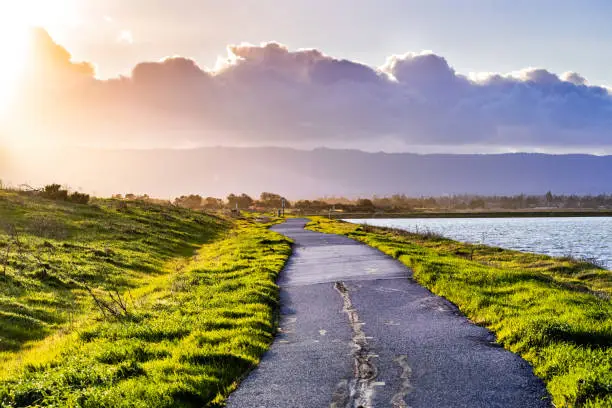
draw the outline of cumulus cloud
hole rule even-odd
[[[571,83],[575,85],[587,85],[587,82],[586,78],[575,72],[566,72],[561,75],[561,80]]]
[[[44,112],[48,120],[38,124],[37,131],[99,145],[123,142],[141,146],[251,145],[328,146],[378,146],[384,150],[410,150],[412,146],[453,146],[474,145],[527,150],[564,146],[612,148],[612,94],[604,87],[591,85],[579,73],[569,72],[559,75],[542,68],[531,68],[509,73],[481,73],[462,75],[443,57],[430,52],[390,56],[382,67],[372,67],[353,61],[335,58],[315,49],[291,50],[279,43],[232,45],[213,70],[204,69],[191,59],[176,57],[138,64],[129,76],[108,80],[95,79],[93,65],[73,62],[69,53],[51,40],[46,32],[38,30],[30,72],[39,79],[36,92],[23,92],[21,118]],[[41,99],[39,90],[44,88],[46,97]]]
[[[57,44],[45,30],[37,27],[30,32],[30,50],[26,63],[26,71],[30,80],[34,77],[43,81],[48,85],[53,82],[63,82],[76,80],[91,77],[95,74],[95,70],[92,64],[85,62],[73,62],[71,54],[63,47]]]

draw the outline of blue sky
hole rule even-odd
[[[0,68],[0,91],[19,99],[2,98],[6,120],[12,124],[12,139],[37,144],[45,140],[101,146],[152,147],[191,147],[209,145],[269,145],[308,148],[321,146],[370,150],[433,152],[503,152],[507,151],[612,153],[612,1],[432,0],[427,1],[305,0],[21,0],[8,8],[0,2],[0,49],[9,57]],[[15,21],[40,23],[45,29],[35,30],[33,60],[28,63],[25,48],[10,35],[15,29]],[[22,71],[32,76],[16,87],[15,75]],[[3,13],[16,8],[20,10],[20,20]],[[30,123],[33,115],[48,119]],[[92,129],[84,139],[82,128]]]
[[[78,57],[95,62],[101,75],[105,77],[128,71],[138,62],[175,54],[192,57],[205,66],[213,66],[218,55],[224,55],[227,44],[245,41],[256,43],[275,40],[293,48],[317,48],[332,56],[358,60],[373,66],[382,65],[388,56],[412,51],[431,50],[445,57],[461,73],[489,71],[506,72],[528,67],[544,67],[554,72],[577,71],[595,84],[612,84],[612,51],[609,46],[612,39],[612,2],[603,0],[580,1],[524,0],[507,1],[495,0],[431,0],[427,1],[397,0],[375,1],[370,0],[298,1],[264,0],[129,0],[82,0],[77,4],[80,23],[69,28],[61,26],[50,27],[52,34]],[[121,31],[130,32],[133,44],[117,41]]]

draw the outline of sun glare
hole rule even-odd
[[[0,65],[0,114],[5,113],[15,94],[20,74],[23,70],[29,44],[28,37],[30,28],[36,26],[61,28],[62,24],[68,24],[75,21],[75,0],[20,0],[12,2],[0,2],[0,51],[2,58]]]

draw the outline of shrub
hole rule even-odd
[[[77,192],[69,193],[67,189],[62,189],[61,185],[57,184],[51,184],[44,187],[40,194],[42,197],[53,200],[58,201],[66,201],[78,204],[88,204],[90,199],[89,195]]]
[[[68,191],[61,188],[61,185],[57,184],[51,184],[46,186],[45,186],[41,194],[45,198],[60,201],[66,201],[68,198]]]
[[[77,192],[73,192],[69,197],[68,199],[69,201],[77,204],[81,204],[85,205],[89,203],[90,197],[88,194],[85,194]]]

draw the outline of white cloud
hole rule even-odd
[[[48,97],[52,104],[43,111],[51,118],[45,124],[57,134],[113,143],[134,141],[160,146],[223,144],[227,145],[262,144],[344,146],[349,147],[381,144],[381,149],[393,150],[400,146],[450,146],[491,146],[491,151],[513,147],[531,151],[552,146],[564,146],[582,151],[589,148],[612,148],[612,96],[607,88],[591,85],[577,73],[556,74],[541,68],[529,68],[509,73],[474,73],[467,75],[458,74],[445,58],[431,52],[409,53],[390,57],[382,67],[374,68],[353,61],[334,58],[314,49],[292,51],[278,42],[257,45],[245,44],[228,46],[228,56],[219,60],[213,71],[204,70],[192,60],[178,57],[157,62],[138,64],[130,77],[104,81],[93,80],[79,84],[87,89],[66,87],[63,94]],[[59,61],[46,61],[49,66],[71,66],[68,53],[58,53]],[[131,43],[134,37],[126,29],[121,40]],[[32,115],[33,104],[26,104],[26,114]],[[84,123],[88,127],[87,136],[81,131]]]
[[[575,72],[566,72],[561,75],[561,79],[564,81],[572,83],[576,85],[587,85],[588,81],[584,77],[579,74]]]

